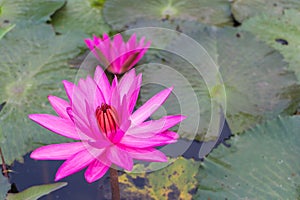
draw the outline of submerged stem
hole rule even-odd
[[[111,188],[112,196],[112,200],[120,200],[120,194],[119,185],[118,176],[118,172],[117,170],[113,168],[113,165],[110,169],[110,176]]]

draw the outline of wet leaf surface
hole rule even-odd
[[[65,97],[65,95],[61,81],[65,79],[73,81],[77,70],[69,68],[67,64],[67,60],[77,55],[80,52],[74,47],[78,39],[70,35],[58,37],[56,36],[49,25],[32,25],[25,27],[16,27],[7,35],[5,39],[0,40],[0,58],[1,62],[0,73],[0,90],[2,91],[0,95],[0,102],[7,102],[0,114],[0,123],[2,139],[1,146],[7,164],[11,164],[15,159],[21,160],[23,155],[40,145],[49,143],[66,141],[66,139],[49,132],[35,124],[28,119],[27,115],[31,113],[53,113],[46,97],[50,94]],[[65,40],[69,40],[66,44]]]
[[[93,34],[100,35],[104,32],[109,32],[109,27],[105,23],[102,17],[102,8],[103,0],[97,0],[91,1],[87,0],[81,1],[83,0],[72,0],[67,2],[63,8],[53,15],[52,19],[52,23],[54,27],[55,31],[61,34],[71,33],[73,35],[81,35],[83,41],[79,43],[82,47],[84,44],[83,42],[84,37],[88,37]]]
[[[218,66],[225,86],[227,102],[226,114],[229,125],[233,133],[240,133],[260,122],[265,120],[274,118],[281,114],[290,114],[295,111],[299,102],[300,88],[294,72],[288,70],[288,65],[280,53],[259,40],[251,33],[232,28],[225,28],[221,29],[213,27],[198,26],[193,30],[189,28],[187,34],[197,41],[203,47]],[[167,51],[155,50],[145,62],[149,64],[136,68],[143,73],[143,79],[145,83],[153,83],[143,85],[141,92],[141,101],[143,102],[150,97],[156,92],[160,90],[157,83],[167,85],[171,82],[174,87],[174,95],[164,105],[165,112],[174,114],[180,111],[189,118],[182,123],[184,127],[182,135],[188,139],[194,133],[192,129],[195,124],[195,120],[200,115],[199,128],[197,134],[199,139],[205,133],[210,123],[217,123],[210,121],[211,109],[211,98],[218,95],[220,89],[218,85],[213,88],[210,94],[201,73],[196,66],[190,65],[189,60],[176,55],[172,54],[172,49],[178,49],[184,47],[185,41],[181,41],[179,36],[165,46]],[[195,97],[192,93],[196,95],[200,110],[194,104],[195,100],[191,99]],[[196,55],[197,50],[190,47],[187,51]],[[205,60],[207,55],[203,54],[199,54],[200,59]],[[158,113],[154,115],[155,118],[163,114]],[[155,37],[151,38],[156,42]],[[199,63],[200,66],[206,63]]]
[[[208,1],[204,0],[161,0],[143,1],[142,3],[138,3],[134,0],[111,0],[105,2],[104,9],[104,16],[107,23],[111,25],[113,29],[117,29],[118,30],[123,29],[130,24],[141,18],[145,18],[149,20],[153,19],[157,20],[166,21],[171,21],[175,19],[192,20],[203,23],[208,24],[218,25],[231,24],[232,20],[230,10],[230,3],[225,0],[212,0]],[[119,10],[116,13],[116,8]]]
[[[294,70],[299,80],[300,80],[300,53],[300,24],[299,20],[300,14],[298,10],[286,10],[282,16],[278,17],[265,15],[259,15],[244,22],[241,28],[251,32],[259,38],[267,43],[282,53],[284,57],[285,61],[289,63],[289,69]]]
[[[299,142],[300,116],[294,116],[274,119],[256,127],[239,136],[235,136],[230,142],[232,148],[226,148],[222,146],[212,152],[204,162],[199,171],[197,178],[200,183],[196,199],[291,199],[290,200],[299,198],[300,178],[299,168],[300,170],[299,153],[300,153]]]
[[[300,2],[297,0],[237,0],[239,1],[234,1],[232,4],[232,11],[233,15],[237,21],[242,22],[247,19],[257,15],[264,14],[273,15],[274,17],[279,16],[285,13],[285,11],[289,10],[290,9],[295,9],[299,10],[300,8]]]

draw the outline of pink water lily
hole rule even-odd
[[[40,125],[62,136],[76,140],[76,142],[49,145],[38,148],[31,153],[31,158],[39,160],[66,160],[60,167],[57,172],[55,181],[61,179],[87,167],[85,173],[85,177],[88,182],[92,182],[102,177],[110,167],[113,164],[129,171],[133,169],[133,159],[155,162],[166,162],[167,158],[163,153],[155,148],[155,147],[177,142],[178,134],[169,130],[168,129],[181,122],[185,117],[181,115],[166,116],[156,120],[149,120],[149,118],[165,101],[171,93],[172,88],[168,88],[155,95],[135,111],[134,109],[140,90],[142,79],[141,74],[136,75],[134,68],[124,75],[120,81],[115,78],[111,85],[101,67],[97,67],[93,79],[89,76],[85,79],[80,79],[77,85],[67,81],[63,82],[69,101],[53,96],[47,97],[58,116],[47,114],[30,114],[29,118]]]
[[[114,35],[113,41],[107,34],[103,34],[103,39],[93,35],[93,39],[85,39],[85,42],[89,49],[93,52],[96,57],[101,63],[103,65],[111,72],[115,74],[122,74],[131,69],[141,59],[148,49],[151,44],[149,40],[145,45],[145,37],[142,37],[139,42],[137,42],[135,33],[131,36],[127,43],[123,41],[121,34]]]

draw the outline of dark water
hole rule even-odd
[[[43,197],[39,199],[44,200],[51,200],[53,199],[66,200],[101,199],[108,199],[110,194],[110,185],[109,180],[108,173],[102,178],[98,181],[91,184],[87,183],[84,178],[84,170],[81,171],[63,179],[59,182],[67,182],[68,185]],[[36,161],[31,159],[28,153],[24,158],[24,162],[23,164],[15,162],[11,169],[15,172],[10,174],[10,179],[11,183],[15,183],[18,190],[22,191],[30,186],[43,184],[54,183],[55,174],[60,165],[64,162],[62,161]]]
[[[103,177],[99,180],[91,184],[87,183],[84,178],[84,170],[81,171],[63,179],[59,182],[67,182],[68,185],[45,196],[39,199],[44,200],[79,200],[110,199],[111,197],[110,185],[108,173]],[[13,171],[10,175],[10,182],[15,184],[18,190],[22,191],[33,185],[38,185],[51,183],[55,183],[54,179],[56,171],[63,162],[64,161],[37,161],[30,158],[28,153],[24,158],[24,163],[15,162],[11,168]],[[204,146],[209,144],[196,141],[193,141],[183,155],[186,158],[192,158],[198,160],[203,160],[203,156],[199,158],[199,149]],[[225,123],[222,132],[217,142],[213,147],[214,148],[221,144],[228,146],[225,142],[225,140],[229,139],[231,135],[231,131],[226,121]],[[190,142],[183,140],[179,140],[176,144],[168,146],[171,148],[177,149],[183,146]],[[137,182],[135,186],[140,187],[143,183]]]

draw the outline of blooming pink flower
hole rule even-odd
[[[79,141],[69,143],[55,144],[44,146],[32,151],[31,158],[41,160],[66,160],[60,167],[57,172],[55,181],[61,179],[87,167],[85,173],[85,177],[88,182],[92,182],[102,177],[112,164],[116,165],[127,170],[132,170],[133,166],[133,159],[155,162],[163,162],[167,161],[166,156],[155,147],[177,142],[178,134],[169,130],[167,130],[182,121],[185,117],[180,115],[166,116],[156,120],[147,120],[165,101],[172,91],[172,88],[165,89],[154,96],[143,105],[133,112],[140,90],[142,79],[141,74],[136,75],[134,68],[124,75],[120,81],[115,77],[111,85],[102,69],[97,67],[93,79],[89,76],[85,79],[80,79],[77,85],[67,81],[63,82],[69,102],[60,98],[53,96],[47,97],[58,116],[46,114],[30,114],[29,118],[44,127],[58,134]]]
[[[93,39],[85,39],[85,43],[94,54],[99,61],[112,73],[117,74],[122,74],[129,70],[141,59],[148,49],[151,43],[149,41],[144,45],[145,37],[142,37],[140,41],[137,43],[135,33],[131,36],[127,43],[124,42],[122,36],[119,34],[115,35],[112,42],[107,34],[103,34],[103,39],[93,35]]]

